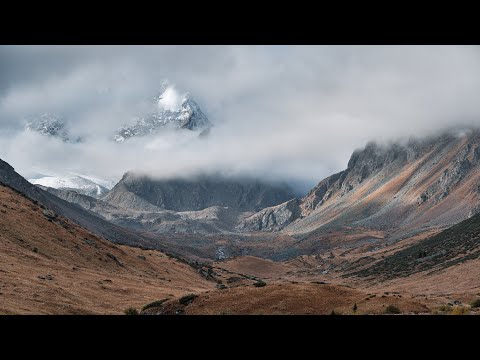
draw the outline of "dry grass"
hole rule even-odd
[[[420,302],[410,298],[400,298],[393,296],[382,297],[378,296],[366,300],[366,293],[353,289],[341,286],[300,283],[295,284],[287,283],[277,283],[258,288],[251,285],[232,288],[226,290],[203,293],[184,309],[185,314],[210,314],[253,315],[257,314],[276,315],[302,314],[318,315],[343,314],[383,314],[387,306],[392,304],[401,309],[403,313],[430,313],[429,309]],[[178,299],[165,303],[165,313],[174,313],[178,306]],[[353,305],[357,303],[357,310],[353,311]]]
[[[51,222],[45,217],[40,207],[7,187],[0,186],[0,241],[0,313],[9,314],[122,314],[127,307],[139,308],[149,302],[168,297],[172,298],[193,292],[205,291],[214,288],[214,284],[203,279],[194,269],[157,251],[149,251],[123,246],[117,246],[88,232],[65,219],[58,218]]]

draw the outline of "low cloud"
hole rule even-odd
[[[98,176],[119,178],[126,171],[134,169],[145,171],[160,177],[185,176],[200,172],[221,172],[251,175],[294,182],[304,190],[328,175],[345,168],[351,152],[371,140],[385,142],[406,137],[427,135],[454,126],[480,126],[480,106],[476,98],[480,92],[480,54],[478,46],[164,46],[61,47],[57,46],[14,47],[0,46],[0,157],[9,162],[23,175],[87,171]],[[153,137],[135,138],[120,144],[112,142],[114,131],[137,116],[151,111],[160,86],[167,78],[179,93],[189,91],[215,126],[208,138],[200,138],[187,131],[169,131]],[[23,131],[25,117],[45,112],[58,113],[65,119],[72,134],[86,139],[83,143],[72,144]],[[178,99],[171,93],[166,106],[175,106]]]

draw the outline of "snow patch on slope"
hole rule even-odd
[[[54,176],[47,176],[35,179],[28,179],[32,184],[37,185],[58,189],[65,189],[74,190],[82,194],[83,194],[95,197],[100,197],[108,193],[109,189],[91,180],[81,176],[75,175],[62,177]],[[103,184],[108,184],[108,181],[102,181]]]

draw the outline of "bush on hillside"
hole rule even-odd
[[[124,311],[125,316],[126,315],[137,315],[139,314],[137,309],[133,308],[134,307],[130,307],[128,308]]]
[[[477,299],[475,300],[470,304],[472,308],[479,308],[480,306],[480,299]]]
[[[155,301],[148,304],[142,307],[142,311],[144,311],[151,308],[160,307],[164,302],[168,300],[169,299],[163,299],[161,300]]]
[[[188,294],[190,295],[183,296],[183,297],[179,299],[179,303],[183,305],[186,305],[191,303],[199,295],[192,294]]]
[[[465,315],[469,313],[469,309],[467,307],[461,306],[455,306],[452,311],[451,314],[452,315]]]
[[[400,314],[401,312],[399,308],[393,305],[389,305],[385,310],[385,313],[388,314]]]

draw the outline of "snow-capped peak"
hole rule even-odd
[[[189,93],[185,93],[182,97],[174,87],[164,81],[158,96],[154,98],[157,106],[157,111],[136,119],[131,125],[127,125],[120,129],[115,138],[115,142],[123,142],[132,137],[154,134],[167,127],[173,127],[179,129],[185,129],[198,132],[204,134],[213,126]]]
[[[161,112],[163,110],[168,111],[175,112],[179,110],[182,104],[182,97],[176,90],[173,86],[167,86],[160,94],[156,99],[158,107]]]

